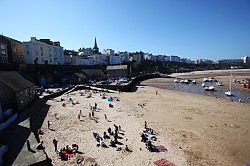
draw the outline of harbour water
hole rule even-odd
[[[234,89],[234,87],[232,90],[233,96],[227,96],[226,97],[225,92],[228,91],[229,87],[225,85],[223,86],[217,86],[215,82],[206,82],[206,85],[209,86],[214,86],[215,91],[205,91],[201,84],[204,82],[202,81],[197,81],[196,84],[191,83],[187,84],[183,83],[174,83],[173,79],[169,79],[169,81],[164,81],[155,83],[151,82],[147,82],[143,83],[143,84],[154,87],[161,88],[169,90],[180,91],[182,92],[193,93],[208,96],[212,96],[221,99],[226,99],[234,101],[239,101],[239,99],[244,103],[250,103],[250,90],[248,89],[243,90],[238,88]]]

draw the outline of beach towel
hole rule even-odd
[[[155,149],[159,150],[157,151],[160,152],[166,152],[167,150],[165,146],[159,145],[160,146],[155,146]]]
[[[170,161],[169,161],[165,159],[161,159],[156,161],[153,163],[157,166],[175,166],[175,164]]]

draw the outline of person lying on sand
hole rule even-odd
[[[113,106],[110,102],[109,107],[112,108],[113,108]]]
[[[128,148],[128,144],[127,146],[126,144],[125,151],[130,152],[132,152],[132,150]]]
[[[103,138],[106,139],[110,139],[110,138],[105,131],[103,134]]]
[[[144,144],[147,140],[147,138],[145,134],[143,132],[141,135],[141,142],[144,142]]]

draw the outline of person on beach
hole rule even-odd
[[[108,128],[108,132],[111,136],[112,131],[110,127]]]
[[[89,117],[91,120],[91,113],[89,113]]]
[[[57,145],[58,141],[55,139],[53,139],[54,149],[55,147],[55,152],[57,152]]]
[[[49,120],[48,123],[48,129],[50,129],[50,125],[51,125]]]
[[[156,91],[155,94],[158,95],[158,91]]]
[[[114,140],[116,144],[118,142],[117,138],[118,140],[118,133],[116,132],[115,131]]]
[[[147,122],[145,120],[145,129],[147,129]]]
[[[105,118],[105,120],[107,120],[107,116],[108,115],[104,114]]]
[[[115,130],[116,131],[118,131],[118,126],[114,124]]]
[[[94,108],[97,109],[97,104],[96,102]]]
[[[94,111],[92,111],[92,117],[94,117]]]
[[[119,124],[118,128],[120,132],[121,130],[121,126]]]
[[[29,140],[26,141],[28,151],[32,151]]]
[[[147,140],[147,138],[145,134],[143,132],[141,135],[141,142],[144,142],[144,144]]]
[[[80,109],[80,116],[82,116],[82,113]]]
[[[103,134],[103,138],[106,139],[110,139],[110,138],[105,131]]]
[[[78,116],[79,121],[81,116],[79,113]]]
[[[43,135],[44,133],[41,129],[40,127],[37,132],[38,135]]]

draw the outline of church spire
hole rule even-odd
[[[97,45],[96,38],[95,36],[95,41],[94,48],[98,48]]]
[[[95,36],[95,41],[93,49],[95,54],[96,52],[98,54],[99,53],[99,49],[97,45],[96,37]]]

